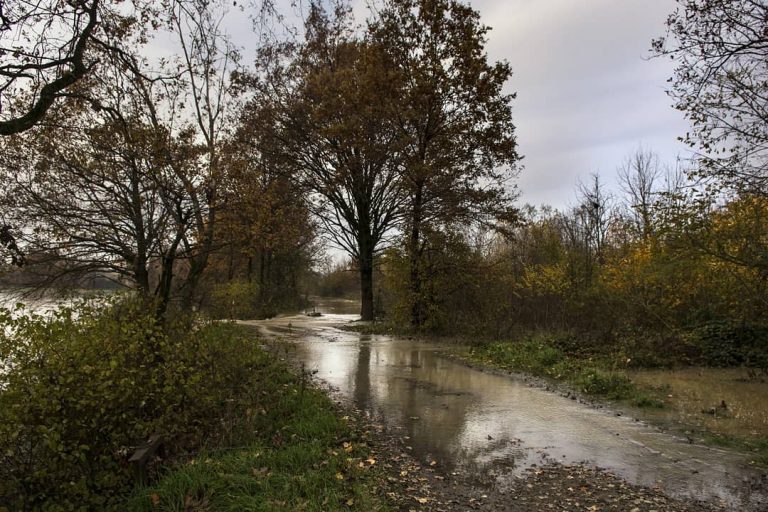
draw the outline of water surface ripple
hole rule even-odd
[[[491,474],[501,485],[535,464],[555,460],[565,463],[584,463],[609,470],[636,484],[659,487],[672,496],[722,501],[735,510],[768,511],[768,498],[765,492],[766,475],[749,466],[742,455],[693,444],[632,419],[603,409],[596,409],[559,395],[529,385],[518,379],[472,369],[446,357],[446,347],[386,336],[364,335],[340,330],[335,326],[354,319],[354,315],[329,314],[315,319],[303,316],[285,317],[255,323],[268,335],[295,341],[289,355],[355,402],[363,410],[384,418],[392,425],[404,428],[415,455],[422,460],[434,460],[449,469]]]

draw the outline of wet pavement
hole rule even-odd
[[[606,469],[634,484],[659,488],[671,496],[723,503],[732,510],[768,511],[765,474],[747,464],[743,455],[690,443],[618,413],[592,407],[537,387],[515,378],[471,368],[448,357],[449,347],[387,336],[367,335],[337,329],[341,325],[357,318],[355,314],[325,314],[321,317],[295,316],[245,323],[258,326],[265,336],[292,342],[286,354],[373,416],[380,417],[395,428],[402,428],[415,457],[425,461],[433,460],[448,471],[470,472],[485,480],[491,479],[502,487],[532,467],[555,461],[565,464],[581,464]]]

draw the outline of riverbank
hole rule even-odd
[[[685,437],[693,442],[739,450],[746,454],[752,464],[768,469],[768,382],[758,377],[750,377],[753,372],[748,369],[688,368],[669,370],[631,368],[607,357],[573,357],[539,339],[519,342],[494,342],[458,352],[458,357],[472,364],[518,373],[524,373],[545,379],[567,393],[605,402],[633,416]]]
[[[369,481],[369,454],[355,439],[344,418],[323,393],[313,388],[305,375],[294,373],[261,345],[253,333],[231,324],[181,317],[160,322],[146,303],[125,300],[108,304],[80,304],[73,311],[65,307],[45,316],[19,316],[0,308],[0,359],[9,362],[11,370],[0,374],[0,510],[239,510],[263,507],[286,510],[346,509],[385,510]],[[136,491],[137,478],[131,457],[150,435],[161,438],[161,448],[144,462],[151,487]]]
[[[124,508],[129,511],[230,511],[255,510],[312,511],[343,510],[372,512],[389,510],[379,490],[381,475],[378,464],[378,454],[370,444],[370,433],[330,400],[328,396],[309,382],[307,375],[291,371],[286,364],[277,360],[274,353],[269,353],[270,364],[262,370],[260,399],[242,421],[253,429],[247,443],[205,449],[161,472],[159,479],[148,487],[137,490]],[[255,343],[259,343],[251,330],[239,329]]]
[[[509,485],[499,486],[493,479],[479,478],[476,473],[446,468],[433,459],[420,460],[413,454],[410,438],[402,428],[390,425],[382,417],[372,417],[322,382],[310,383],[292,372],[292,384],[275,390],[283,403],[284,414],[267,413],[264,419],[272,423],[281,437],[235,449],[204,452],[170,470],[151,486],[137,491],[125,509],[131,511],[187,510],[192,511],[262,510],[283,511],[422,511],[426,512],[491,511],[533,512],[565,509],[648,512],[655,510],[675,512],[715,512],[727,508],[692,500],[674,500],[655,489],[630,485],[611,473],[578,465],[564,465],[548,462],[548,454],[540,453],[542,464],[530,469]]]
[[[537,386],[573,399],[599,406],[608,405],[624,414],[640,419],[696,443],[740,451],[748,456],[751,463],[762,468],[768,468],[768,378],[760,376],[759,372],[745,368],[729,368],[683,367],[675,369],[641,368],[626,355],[590,353],[581,354],[564,349],[559,338],[540,334],[522,337],[517,340],[478,343],[465,337],[451,337],[419,336],[408,330],[384,323],[354,323],[341,328],[367,335],[375,334],[392,335],[452,345],[452,357],[472,367],[509,374]]]

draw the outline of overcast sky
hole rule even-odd
[[[662,59],[648,59],[651,39],[663,34],[665,17],[675,8],[672,0],[478,0],[471,3],[480,11],[485,23],[493,27],[487,48],[491,59],[507,59],[515,72],[509,87],[519,95],[514,104],[514,116],[521,153],[525,156],[524,167],[519,179],[523,202],[561,207],[573,201],[575,184],[595,171],[615,188],[616,167],[641,144],[658,153],[662,161],[673,163],[678,154],[685,155],[686,148],[675,138],[685,133],[687,125],[681,114],[670,106],[671,101],[665,93],[666,80],[672,73],[672,62]]]
[[[470,4],[480,12],[483,22],[491,27],[487,50],[491,60],[507,60],[515,72],[507,88],[518,93],[513,105],[516,130],[524,167],[518,179],[522,203],[547,204],[560,208],[574,203],[576,183],[596,172],[615,190],[616,167],[641,144],[659,154],[661,161],[673,164],[678,155],[686,156],[686,148],[675,139],[686,132],[687,124],[665,93],[666,80],[672,75],[672,62],[664,59],[648,59],[651,40],[665,33],[664,20],[676,7],[673,0],[471,0]],[[255,42],[246,16],[239,15],[232,26],[237,43],[249,45]],[[356,15],[361,24],[367,15],[365,0],[353,0]]]

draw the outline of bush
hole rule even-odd
[[[127,491],[132,477],[127,461],[137,445],[156,432],[164,436],[169,455],[182,453],[206,443],[217,443],[222,437],[241,435],[228,428],[252,406],[259,386],[256,381],[267,356],[229,325],[196,323],[187,318],[163,325],[154,317],[153,308],[137,300],[127,300],[100,308],[88,303],[60,311],[49,318],[0,309],[0,360],[6,363],[0,377],[0,508],[60,510],[114,509]]]
[[[695,333],[704,363],[708,365],[722,367],[743,365],[758,368],[768,369],[768,326],[746,322],[714,321],[706,324],[697,329]]]
[[[474,353],[504,367],[529,372],[535,375],[543,375],[553,373],[560,373],[560,364],[565,362],[565,357],[562,351],[557,348],[537,340],[518,342],[494,342],[474,349]]]
[[[569,335],[557,335],[547,336],[541,335],[532,339],[519,342],[494,342],[474,347],[471,352],[471,358],[505,368],[525,372],[533,375],[565,381],[586,394],[614,400],[632,399],[636,405],[645,407],[662,405],[656,400],[640,392],[625,374],[610,368],[610,360],[602,358],[581,358],[570,355],[556,345],[562,345],[564,340],[569,344],[575,339]]]
[[[689,334],[685,332],[661,332],[649,329],[625,328],[616,335],[616,345],[618,349],[615,355],[616,360],[626,362],[627,367],[640,368],[667,368],[682,365],[695,364],[700,358],[700,349]]]
[[[259,288],[256,283],[245,281],[238,280],[214,285],[211,291],[208,307],[212,317],[222,319],[243,318],[253,318],[258,316],[260,307],[259,300]]]
[[[594,368],[586,368],[580,372],[575,381],[580,390],[590,395],[599,396],[611,399],[624,399],[633,396],[635,392],[634,386],[629,378],[624,375],[612,372],[607,372]]]

